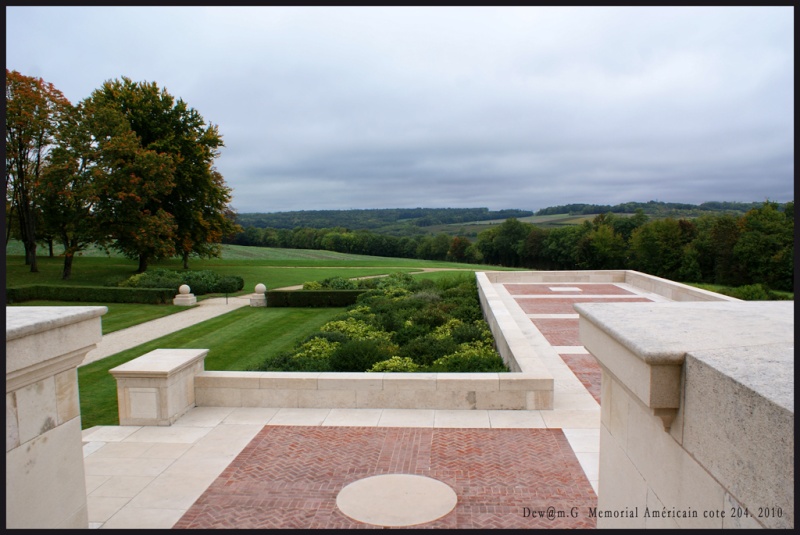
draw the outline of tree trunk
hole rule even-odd
[[[65,251],[64,264],[62,274],[62,280],[68,280],[71,275],[73,259],[74,257],[72,252]]]
[[[36,243],[35,242],[31,243],[26,243],[26,264],[30,264],[30,272],[35,273],[39,272],[37,263],[36,254]]]
[[[53,239],[51,238],[46,241],[48,241],[49,253],[49,257],[52,258],[54,257],[54,248]]]
[[[146,271],[148,263],[148,259],[147,255],[141,254],[140,253],[139,260],[139,266],[137,272],[138,273],[143,273]]]
[[[189,254],[190,253],[184,252],[182,256],[183,258],[183,269],[189,269],[188,262]]]

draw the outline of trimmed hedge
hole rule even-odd
[[[273,290],[266,292],[267,307],[296,307],[300,308],[319,307],[345,307],[350,306],[356,303],[358,296],[365,292],[365,290],[312,290],[290,291]]]
[[[48,300],[74,302],[98,302],[121,303],[161,304],[170,304],[177,293],[175,289],[161,288],[121,288],[90,286],[62,286],[40,285],[28,285],[6,289],[6,303],[16,303],[33,300]]]

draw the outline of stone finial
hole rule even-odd
[[[255,293],[260,294],[265,294],[266,290],[266,286],[264,284],[260,283],[255,286]]]
[[[189,286],[185,284],[184,284],[179,287],[179,294],[186,295],[190,294],[191,290]]]

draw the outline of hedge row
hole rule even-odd
[[[47,300],[77,302],[139,303],[144,304],[169,304],[176,295],[176,289],[158,288],[123,288],[88,286],[68,286],[28,285],[5,289],[7,303],[16,303],[33,300]]]
[[[367,290],[318,290],[286,291],[275,290],[266,292],[267,307],[347,307],[355,304],[359,295]]]

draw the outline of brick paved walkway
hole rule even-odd
[[[472,429],[272,426],[263,429],[182,517],[174,528],[341,528],[378,527],[353,520],[341,513],[335,503],[338,492],[352,481],[379,474],[400,473],[423,475],[442,481],[454,489],[458,497],[457,507],[442,518],[413,527],[429,528],[594,528],[596,520],[588,516],[588,507],[596,507],[596,497],[562,431],[558,429]],[[530,511],[546,511],[551,506],[554,518],[532,518]]]
[[[531,321],[552,347],[581,347],[578,316],[573,307],[575,303],[598,302],[651,302],[647,297],[638,297],[635,293],[614,284],[594,283],[590,284],[542,283],[511,283],[503,285],[525,313],[531,316]],[[560,357],[599,404],[601,387],[601,369],[595,358],[589,353],[569,353],[559,352]],[[545,317],[550,315],[557,315],[560,317]]]

